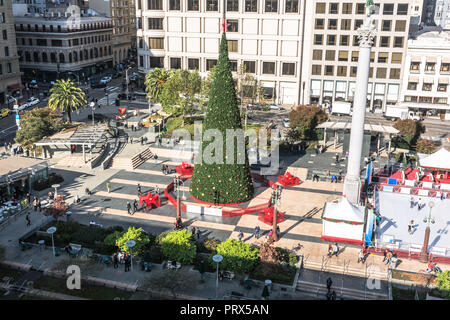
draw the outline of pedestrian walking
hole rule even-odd
[[[414,197],[411,197],[410,200],[410,208],[413,208],[415,206],[415,202]]]
[[[423,203],[422,199],[420,198],[419,197],[418,204],[418,211],[420,211],[422,209]]]
[[[391,261],[393,254],[391,251],[388,251],[386,255],[385,265],[389,264]]]
[[[358,254],[358,262],[357,260],[358,264],[360,262],[364,263],[365,261],[365,254],[363,249],[362,248]]]
[[[260,235],[260,227],[257,225],[255,228],[254,233],[254,237],[255,235],[256,239],[259,239]]]
[[[242,241],[243,235],[242,231],[240,230],[239,229],[238,240],[241,241]]]
[[[27,213],[26,217],[27,225],[26,223],[27,228],[29,226],[31,226],[30,213]]]
[[[337,165],[339,162],[339,156],[337,152],[335,156],[336,162]]]
[[[40,213],[42,210],[41,206],[41,202],[39,198],[37,201],[37,206]]]
[[[158,194],[160,193],[160,188],[156,185],[156,190],[155,188],[156,194]]]
[[[31,202],[31,197],[30,193],[27,193],[27,204],[30,204]]]
[[[37,211],[37,199],[35,196],[33,200],[33,205],[34,211]]]
[[[197,240],[200,240],[200,230],[201,229],[197,228],[196,229]]]
[[[277,224],[276,230],[277,236],[279,236],[281,232],[280,233],[280,229],[278,225]]]
[[[139,182],[137,186],[138,196],[140,196],[142,194],[141,189],[140,183]]]
[[[74,199],[74,203],[79,203],[80,201],[78,194],[76,194]]]
[[[118,265],[119,261],[117,251],[115,254],[114,252],[113,259],[113,264],[115,269],[119,267]]]
[[[110,182],[107,182],[106,184],[107,192],[110,193],[110,186],[111,188]]]
[[[414,220],[411,220],[408,226],[408,231],[410,235],[411,233],[411,236],[414,232]]]
[[[339,253],[339,248],[337,243],[335,242],[333,245],[333,255],[337,255],[335,256],[337,257]]]
[[[129,201],[127,201],[127,205],[126,203],[128,214],[132,215],[131,214],[131,205]]]
[[[125,272],[129,272],[130,270],[131,263],[130,259],[130,255],[129,257],[128,253],[125,259]]]
[[[333,254],[333,248],[331,244],[329,244],[328,249],[328,255],[330,258]]]
[[[154,158],[154,162],[156,166],[158,162],[157,161],[158,157],[155,153]]]
[[[140,140],[141,145],[143,145],[144,141],[143,137],[141,135]]]
[[[135,199],[133,203],[133,213],[137,211],[138,211],[138,201]]]
[[[193,236],[195,235],[196,231],[196,230],[195,226],[192,226],[191,228],[191,232]]]
[[[148,140],[147,136],[145,136],[144,139],[144,144],[147,144]]]
[[[326,281],[327,291],[330,292],[333,281],[332,280],[330,276]]]
[[[272,238],[273,236],[273,232],[272,228],[269,232],[269,238]]]

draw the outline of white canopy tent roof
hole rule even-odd
[[[342,197],[338,203],[327,203],[326,210],[323,215],[323,218],[327,219],[338,220],[342,220],[350,222],[364,223],[364,210],[359,209],[364,207],[358,207],[350,203],[346,197]]]
[[[419,159],[420,166],[423,167],[435,169],[439,169],[450,170],[450,152],[445,149],[446,148],[441,148],[441,149],[434,153],[423,157]]]

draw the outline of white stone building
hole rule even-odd
[[[436,0],[435,13],[434,17],[434,21],[436,25],[441,27],[445,30],[450,30],[450,0]]]
[[[408,40],[408,50],[405,62],[401,99],[398,105],[413,111],[419,111],[425,116],[438,117],[441,119],[450,120],[449,88],[450,74],[450,32],[441,32],[431,27],[425,27],[415,38]]]

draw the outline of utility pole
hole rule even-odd
[[[181,181],[180,176],[175,176],[174,181],[174,191],[176,191],[177,195],[177,216],[176,220],[179,221],[181,220],[181,210],[180,191],[180,185]]]
[[[273,224],[272,222],[273,228],[272,227],[273,238],[274,242],[278,241],[277,226],[277,218],[278,212],[277,207],[280,203],[281,201],[281,197],[282,187],[280,184],[276,189],[273,184],[272,188],[272,192],[271,201],[274,206],[273,219]]]
[[[422,250],[419,256],[419,260],[422,262],[427,262],[428,260],[428,248],[430,233],[430,223],[434,224],[435,220],[434,221],[434,217],[431,216],[431,211],[434,206],[435,205],[433,201],[430,201],[428,204],[430,210],[428,214],[424,219],[424,223],[427,223],[427,226],[425,230],[424,243],[422,249]]]

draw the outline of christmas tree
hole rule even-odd
[[[196,163],[190,186],[190,192],[193,197],[204,202],[220,204],[227,204],[244,202],[253,196],[253,184],[246,151],[238,148],[237,139],[234,139],[234,148],[233,161],[227,160],[226,153],[227,148],[226,133],[226,129],[242,129],[241,119],[237,99],[234,81],[232,76],[228,53],[228,46],[226,37],[224,32],[221,40],[219,58],[216,67],[215,76],[209,94],[208,106],[203,124],[203,133],[209,129],[217,129],[222,133],[223,141],[223,145],[222,164],[218,163],[207,164],[202,156],[201,163]],[[202,150],[204,150],[211,142],[202,140]],[[245,163],[239,163],[239,158],[245,158]]]

